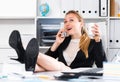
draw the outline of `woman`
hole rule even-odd
[[[25,62],[26,70],[29,71],[44,71],[49,70],[47,71],[60,70],[65,70],[81,67],[92,67],[94,63],[95,63],[97,67],[103,67],[103,61],[106,61],[106,58],[105,53],[103,49],[102,42],[100,38],[99,28],[95,23],[94,28],[92,31],[94,35],[93,39],[92,39],[89,37],[85,28],[83,18],[76,12],[72,10],[65,15],[64,22],[64,28],[59,30],[59,31],[56,36],[56,40],[46,53],[45,53],[46,55],[43,54],[37,51],[39,51],[38,43],[36,39],[34,38],[29,42],[27,47],[25,52],[22,46],[21,52],[19,48],[18,50],[18,46],[17,48],[12,46],[16,51],[19,50],[18,54],[23,55],[22,53],[19,53],[24,51],[25,54],[24,55],[25,58],[19,58],[18,56],[18,59],[22,59],[24,60],[21,60]],[[65,32],[67,33],[67,37],[62,37],[62,33]],[[20,39],[19,41],[16,40],[15,44],[21,43]],[[13,38],[12,40],[11,37],[9,42],[12,42]],[[58,61],[54,59],[54,58],[58,58]],[[13,35],[15,35],[14,33]],[[12,37],[12,34],[11,35]]]

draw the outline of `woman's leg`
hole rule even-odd
[[[14,32],[13,30],[9,37],[9,45],[14,49],[15,49],[16,52],[18,57],[17,59],[11,58],[13,60],[19,61],[21,63],[25,63],[25,50],[24,50],[21,38],[20,34],[18,30],[14,30]]]
[[[37,64],[36,64],[35,68],[35,72],[41,72],[46,71],[46,70]]]
[[[39,54],[37,58],[37,64],[43,68],[48,71],[57,71],[68,70],[71,68],[65,65],[61,62],[60,62],[53,58],[44,54],[40,53]]]
[[[36,38],[32,38],[29,42],[26,48],[25,55],[25,67],[26,71],[31,71],[35,72],[35,67],[37,62],[37,58],[39,53],[39,49],[38,42]]]
[[[66,70],[70,69],[70,68],[66,66],[61,62],[60,62],[53,58],[44,54],[40,53],[39,52],[39,48],[37,39],[33,38],[34,39],[31,39],[26,48],[25,57],[25,67],[26,71],[32,71],[36,72],[37,70],[37,72],[42,70],[43,72],[44,70],[51,71],[57,71]]]

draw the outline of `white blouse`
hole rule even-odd
[[[63,55],[65,59],[68,66],[70,66],[71,62],[72,63],[76,56],[78,51],[79,51],[80,47],[79,49],[79,45],[80,39],[71,39],[71,40],[67,48],[63,51]]]

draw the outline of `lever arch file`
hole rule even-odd
[[[89,0],[80,0],[81,3],[80,4],[81,11],[80,9],[81,12],[80,12],[83,17],[89,17],[87,18],[95,17],[99,17],[99,5],[98,7],[99,3],[99,0],[91,0],[93,1]],[[86,2],[87,2],[87,3],[86,4]]]
[[[108,7],[107,3],[108,5],[108,0],[99,0],[99,16],[104,17],[108,15],[107,9],[108,11]]]

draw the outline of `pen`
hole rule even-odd
[[[17,73],[13,73],[13,74],[18,76],[22,78],[25,78],[25,76],[21,74]]]

